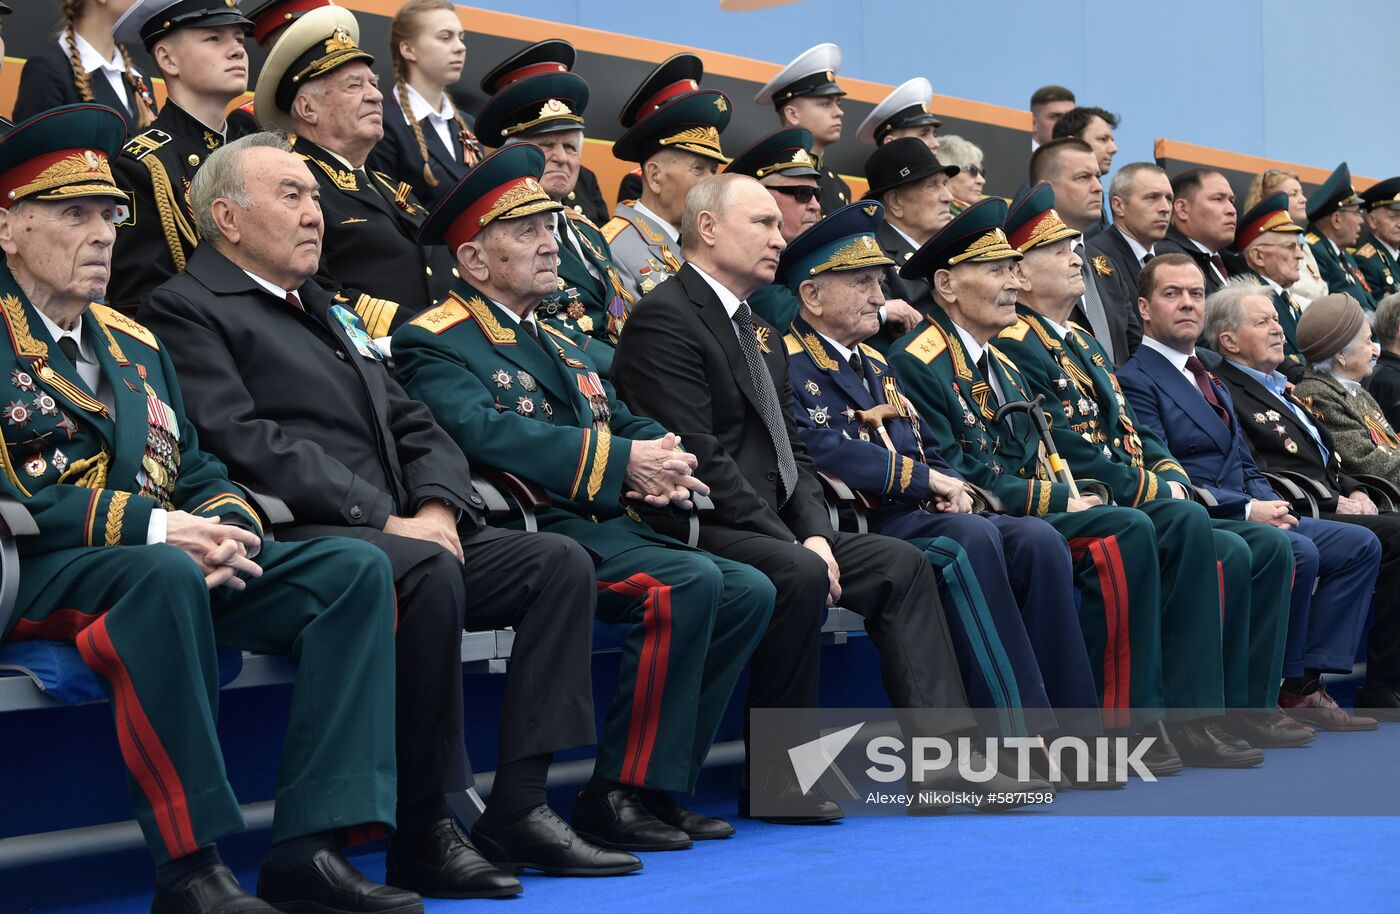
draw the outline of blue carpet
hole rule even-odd
[[[647,855],[645,871],[629,877],[588,880],[526,876],[524,896],[500,908],[552,912],[606,911],[610,914],[751,911],[809,912],[967,910],[1071,910],[1190,911],[1240,909],[1397,911],[1394,871],[1400,821],[1393,817],[1180,815],[1187,808],[1229,812],[1251,798],[1288,795],[1305,809],[1325,810],[1337,783],[1390,799],[1400,794],[1395,761],[1400,755],[1400,726],[1391,725],[1374,734],[1325,734],[1309,749],[1270,751],[1262,768],[1241,772],[1190,770],[1154,785],[1135,782],[1121,792],[1068,792],[1049,809],[1003,816],[956,814],[931,819],[853,818],[826,827],[783,827],[738,821],[739,835],[729,841],[700,843],[691,851]],[[90,904],[53,908],[22,906],[29,910],[58,910],[73,914],[134,914],[148,910],[149,896],[143,893]],[[486,910],[488,902],[428,901],[429,912]],[[383,877],[382,853],[353,858],[371,879]],[[714,815],[732,814],[732,802],[710,802],[701,807]],[[1159,815],[1116,815],[1125,806]],[[243,871],[244,885],[254,885],[255,871]]]

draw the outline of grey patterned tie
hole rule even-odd
[[[773,379],[760,354],[751,311],[746,301],[740,301],[733,319],[738,329],[738,338],[745,362],[753,381],[761,417],[770,435],[775,449],[781,482],[780,507],[793,493],[797,477],[797,468]]]
[[[1103,346],[1108,353],[1112,362],[1116,364],[1117,360],[1104,303],[1099,294],[1088,255],[1082,243],[1074,245],[1076,252],[1081,259],[1081,271],[1085,285],[1085,292],[1082,298],[1084,311],[1089,321],[1091,333]]]

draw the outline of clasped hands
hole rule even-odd
[[[698,464],[696,456],[680,449],[681,439],[672,432],[659,439],[633,441],[625,473],[625,498],[644,502],[654,507],[664,507],[672,503],[686,510],[692,509],[691,492],[708,495],[709,487],[692,474]]]
[[[168,511],[166,517],[166,543],[183,551],[199,565],[207,586],[211,590],[221,586],[240,591],[247,587],[244,577],[259,577],[263,569],[249,557],[249,550],[257,550],[262,543],[258,535],[241,527],[220,523],[217,519],[201,517],[182,511]]]

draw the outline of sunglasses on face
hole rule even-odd
[[[972,178],[985,177],[987,173],[983,167],[979,165],[970,165],[962,169],[963,172],[971,176]]]
[[[818,188],[805,185],[767,185],[768,190],[790,196],[800,205],[804,205],[812,201],[819,192]]]

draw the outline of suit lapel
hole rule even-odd
[[[702,320],[724,352],[735,381],[756,412],[762,415],[754,379],[749,371],[745,357],[738,341],[737,331],[718,296],[702,276],[694,271],[683,267],[676,277],[685,284],[690,300],[699,308]]]
[[[1179,404],[1190,418],[1213,440],[1223,453],[1228,453],[1232,445],[1231,429],[1224,424],[1196,386],[1187,380],[1163,355],[1147,346],[1140,347],[1143,367],[1175,402]]]

